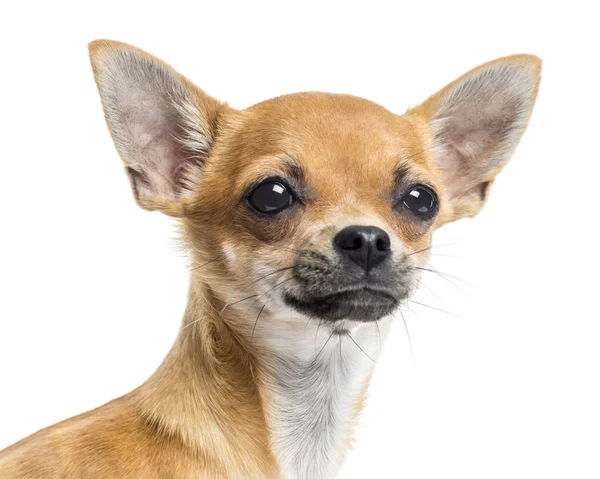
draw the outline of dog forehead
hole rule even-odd
[[[376,103],[360,98],[346,95],[310,92],[287,95],[262,102],[244,111],[244,120],[240,122],[235,139],[236,161],[249,176],[254,175],[259,171],[267,171],[283,158],[294,160],[315,186],[360,187],[375,182],[381,185],[382,180],[389,184],[397,167],[415,164],[422,170],[427,167],[426,156],[417,154],[423,150],[424,142],[417,125],[409,118],[396,115]]]
[[[262,102],[248,109],[252,119],[249,128],[257,130],[264,137],[278,145],[300,150],[326,155],[330,153],[341,153],[351,157],[353,152],[360,153],[388,148],[392,149],[402,149],[407,141],[401,131],[406,128],[401,117],[397,116],[381,106],[368,100],[349,95],[310,92],[286,95]]]

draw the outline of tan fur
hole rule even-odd
[[[441,195],[441,210],[434,224],[428,227],[400,218],[389,206],[394,190],[393,171],[405,165],[413,182],[426,182],[443,193],[443,175],[436,163],[436,140],[430,122],[443,95],[474,73],[475,69],[401,117],[367,100],[345,95],[303,93],[274,98],[239,112],[212,99],[186,79],[178,76],[189,90],[214,144],[199,178],[189,177],[193,184],[176,199],[137,197],[142,208],[160,210],[180,219],[183,239],[191,253],[194,264],[188,304],[178,338],[167,358],[152,377],[138,389],[95,410],[46,428],[0,452],[0,478],[80,478],[89,477],[156,478],[279,477],[281,471],[272,448],[267,420],[272,402],[265,380],[271,372],[272,349],[250,337],[257,306],[229,307],[230,302],[257,293],[255,284],[261,273],[252,268],[258,260],[271,269],[294,263],[294,250],[312,241],[316,248],[325,247],[336,218],[373,216],[388,227],[409,250],[416,251],[429,247],[433,229],[460,217],[474,215],[481,207],[482,199],[459,203]],[[287,162],[299,165],[306,173],[307,189],[314,202],[300,214],[274,223],[251,216],[238,202],[249,186],[266,172],[285,174]],[[116,42],[98,41],[89,46],[96,80],[102,75],[101,58],[116,49],[128,49],[157,62],[144,52]],[[535,57],[524,55],[499,59],[496,63],[520,63],[533,70],[535,85],[529,102],[533,103],[539,82],[540,61]],[[353,423],[345,430],[345,446],[338,452],[339,465],[351,443]],[[369,381],[354,406],[354,419],[360,414]],[[425,265],[426,255],[419,255],[418,265]],[[481,180],[491,182],[498,171]],[[274,317],[267,307],[266,320]]]

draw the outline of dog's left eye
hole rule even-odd
[[[402,197],[400,204],[404,208],[408,210],[416,216],[424,219],[428,219],[433,217],[437,211],[438,205],[437,195],[430,188],[420,185],[416,185]]]
[[[267,180],[254,188],[248,197],[248,203],[257,211],[264,214],[275,214],[291,206],[294,201],[294,197],[288,187],[276,180]]]

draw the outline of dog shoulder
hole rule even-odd
[[[39,479],[96,477],[142,478],[146,479],[197,476],[202,467],[176,439],[166,436],[145,421],[125,397],[115,400],[101,407],[41,430],[0,452],[0,478]]]

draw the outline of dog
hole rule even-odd
[[[397,115],[368,100],[346,95],[313,92],[284,95],[239,111],[211,97],[165,63],[132,45],[99,39],[89,45],[91,63],[109,129],[129,179],[136,202],[146,210],[162,212],[178,219],[182,239],[193,261],[188,303],[176,343],[154,375],[134,391],[105,405],[42,430],[0,452],[0,478],[328,478],[336,475],[348,450],[380,347],[387,337],[395,311],[409,298],[428,261],[433,231],[447,223],[478,214],[487,199],[494,179],[511,157],[529,121],[540,83],[541,59],[531,55],[513,55],[474,68],[405,114]]]

